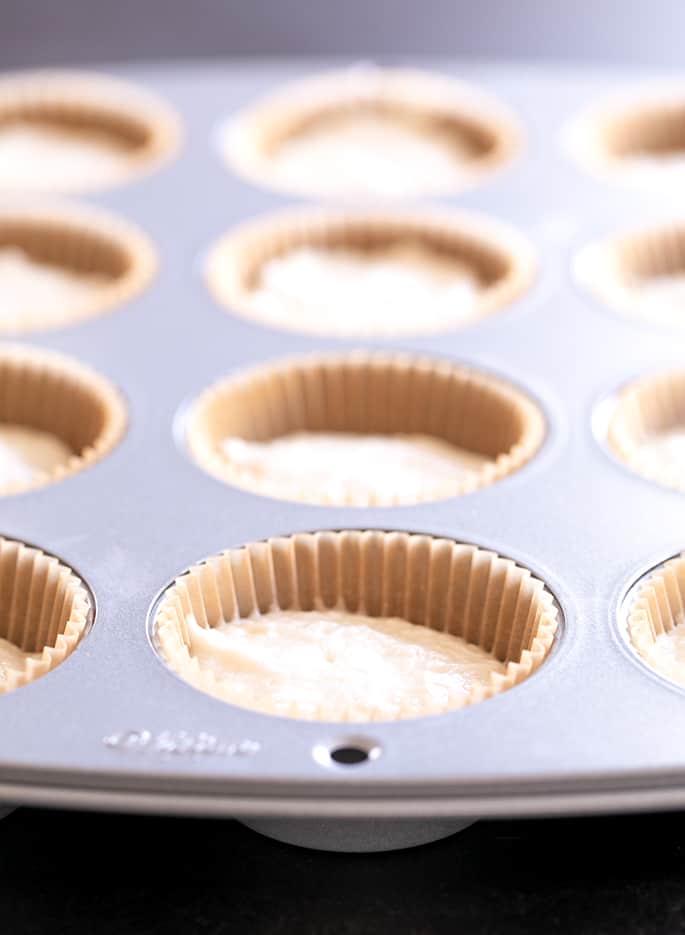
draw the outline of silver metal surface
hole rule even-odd
[[[539,277],[530,292],[511,307],[471,327],[399,342],[324,340],[254,326],[216,306],[201,278],[203,256],[218,236],[238,222],[290,202],[240,181],[224,167],[215,149],[216,127],[234,110],[304,71],[303,67],[265,66],[150,67],[117,70],[163,94],[185,121],[185,145],[177,161],[141,182],[90,199],[138,223],[151,234],[161,257],[160,273],[149,292],[108,316],[26,342],[61,350],[99,369],[120,386],[129,404],[130,428],[122,444],[103,463],[60,484],[0,501],[0,533],[38,544],[78,568],[97,597],[97,620],[77,651],[58,670],[0,700],[0,799],[12,802],[278,818],[447,818],[666,807],[685,804],[685,700],[682,693],[646,671],[626,648],[616,623],[620,600],[635,576],[685,546],[685,498],[632,475],[605,453],[592,430],[595,406],[634,373],[683,364],[685,334],[615,316],[575,287],[569,270],[576,249],[604,232],[674,214],[685,207],[685,193],[643,197],[589,178],[561,151],[560,130],[566,121],[602,93],[627,82],[625,77],[550,69],[440,66],[440,70],[474,82],[504,100],[525,124],[527,152],[482,188],[441,202],[505,218],[530,238],[539,256]],[[538,673],[512,691],[465,710],[417,720],[355,726],[354,734],[383,754],[351,768],[314,755],[350,736],[346,726],[285,720],[229,706],[186,686],[159,661],[148,640],[145,621],[157,593],[177,573],[206,555],[256,539],[295,531],[344,527],[402,529],[449,536],[500,551],[533,569],[554,591],[565,614],[563,632],[553,653]],[[213,381],[239,367],[300,352],[361,347],[401,349],[464,361],[518,382],[542,403],[550,426],[544,449],[526,468],[492,487],[446,502],[386,509],[335,509],[275,501],[226,486],[201,471],[178,445],[172,428],[181,406]]]

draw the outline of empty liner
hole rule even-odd
[[[582,249],[575,262],[575,271],[578,281],[594,295],[614,310],[653,324],[685,327],[685,226],[681,222],[662,225],[621,234]]]
[[[602,104],[592,109],[572,123],[566,132],[566,142],[573,156],[589,171],[607,180],[637,188],[668,191],[674,181],[685,182],[685,88],[664,87],[650,91],[638,90]]]
[[[4,131],[49,131],[85,144],[95,145],[116,155],[104,166],[98,162],[97,148],[92,155],[92,162],[85,158],[78,172],[72,170],[61,179],[52,167],[46,182],[46,163],[40,152],[40,143],[19,142],[23,164],[35,158],[37,171],[28,173],[24,164],[21,179],[5,176],[6,190],[21,191],[85,192],[119,185],[158,167],[177,151],[180,135],[180,126],[177,117],[165,103],[149,92],[123,81],[88,72],[37,71],[0,78],[0,141]],[[0,170],[0,191],[3,186],[3,172]]]
[[[14,494],[53,483],[77,473],[104,458],[122,438],[126,427],[126,410],[121,396],[112,384],[93,370],[63,355],[41,349],[10,345],[0,345],[0,424],[19,426],[50,433],[63,442],[73,454],[50,470],[36,472],[30,480],[11,482],[0,487],[0,495]]]
[[[226,126],[219,143],[227,163],[237,172],[259,185],[293,194],[323,197],[408,197],[455,192],[476,185],[489,174],[507,164],[521,148],[521,133],[518,123],[501,105],[474,87],[431,74],[407,69],[357,68],[312,78],[292,85],[245,110]],[[402,145],[389,143],[389,158],[369,171],[377,173],[341,186],[341,172],[322,178],[315,165],[284,171],[278,160],[282,147],[314,130],[329,130],[352,119],[375,117],[389,121],[422,139],[440,141],[447,157],[453,152],[454,172],[415,171],[405,178],[401,173],[395,185],[389,188],[388,177],[402,165]]]
[[[685,624],[685,553],[664,562],[638,585],[627,614],[627,630],[630,642],[637,653],[649,666],[663,676],[685,687],[685,661],[678,660],[677,656],[665,659],[659,650],[659,639]]]
[[[532,283],[535,271],[534,256],[529,242],[509,226],[477,214],[439,212],[299,211],[294,210],[245,224],[221,238],[210,253],[206,267],[208,285],[216,299],[230,310],[248,319],[288,330],[334,336],[388,336],[436,332],[470,323],[503,308],[521,295]],[[322,249],[334,256],[336,251],[353,251],[374,257],[397,248],[419,248],[440,260],[454,263],[455,273],[467,273],[477,285],[467,310],[455,301],[453,315],[432,322],[417,305],[415,319],[398,321],[390,315],[384,325],[349,323],[345,315],[326,321],[288,319],[279,312],[276,317],[255,300],[265,264],[302,248]]]
[[[607,441],[609,448],[631,470],[661,485],[679,490],[685,490],[685,372],[672,371],[638,379],[629,384],[619,392],[609,419]]]
[[[0,657],[0,695],[35,680],[60,664],[74,650],[89,624],[93,610],[88,590],[72,570],[54,557],[20,542],[0,537],[0,637],[27,654],[23,666],[4,666]]]
[[[398,617],[409,622],[458,636],[480,647],[506,665],[503,673],[492,672],[488,684],[476,686],[455,708],[480,702],[521,683],[541,665],[551,648],[557,626],[557,609],[550,591],[526,569],[485,549],[444,539],[401,532],[343,531],[302,534],[270,539],[225,552],[191,568],[165,591],[154,616],[155,641],[162,658],[182,679],[201,690],[222,699],[222,676],[199,666],[187,620],[191,615],[201,628],[212,628],[223,622],[252,618],[277,610],[337,610],[374,617]],[[344,710],[338,720],[379,720],[371,709],[363,718]],[[417,716],[408,697],[404,708],[398,712],[396,719]],[[310,719],[324,719],[315,713]]]
[[[544,439],[545,423],[539,408],[524,394],[506,382],[462,366],[409,355],[358,352],[344,355],[312,356],[258,367],[223,380],[206,390],[192,405],[186,419],[186,442],[193,457],[206,470],[224,482],[285,499],[328,504],[366,506],[427,501],[463,494],[497,481],[519,469],[534,456]],[[267,476],[257,479],[230,461],[222,451],[222,442],[229,437],[253,441],[264,441],[302,431],[386,435],[427,435],[488,459],[478,471],[437,484],[427,476],[425,487],[416,498],[406,501],[385,497],[360,502],[352,493],[333,500],[307,488],[283,490]]]
[[[38,276],[43,269],[67,274],[85,286],[78,296],[66,298],[63,307],[51,298],[48,306],[33,298],[27,306],[22,302],[20,311],[14,311],[12,301],[6,301],[0,293],[0,305],[6,306],[5,314],[0,311],[0,334],[15,334],[64,327],[108,312],[130,300],[146,288],[154,276],[157,266],[155,251],[147,237],[133,225],[98,210],[74,205],[46,207],[36,206],[6,206],[0,209],[0,271],[3,255],[38,264]]]

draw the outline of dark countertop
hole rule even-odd
[[[481,935],[536,932],[599,935],[685,932],[685,813],[621,817],[478,823],[462,833],[432,845],[394,853],[359,856],[326,854],[275,843],[230,821],[107,815],[22,809],[0,822],[0,931],[5,935],[81,933],[128,935],[232,935],[291,932],[306,935],[477,933]]]

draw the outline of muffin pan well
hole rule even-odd
[[[157,264],[155,252],[148,238],[134,226],[103,212],[76,206],[34,204],[26,206],[12,202],[0,208],[0,334],[19,334],[65,327],[104,313],[122,305],[144,290],[154,275]]]
[[[491,552],[439,538],[401,533],[348,530],[281,537],[228,551],[188,570],[167,590],[155,612],[152,635],[162,658],[184,681],[215,697],[254,710],[309,720],[357,722],[397,720],[435,714],[484,701],[523,682],[543,663],[552,645],[557,626],[557,612],[552,595],[525,569]],[[336,660],[344,650],[335,637],[328,643],[326,665],[317,668],[314,681],[307,685],[308,697],[304,702],[296,689],[307,681],[307,668],[292,654],[292,667],[283,669],[285,692],[280,700],[268,696],[274,681],[266,666],[263,676],[249,657],[228,658],[225,671],[217,670],[213,664],[211,635],[224,625],[254,619],[259,628],[275,613],[305,614],[341,611],[348,624],[361,617],[376,622],[380,617],[416,626],[421,631],[455,636],[502,664],[486,678],[447,694],[431,690],[431,684],[416,682],[416,692],[380,692],[373,701],[373,665],[366,671],[358,658],[350,657],[351,683],[370,678],[366,691],[358,692],[353,703],[344,696],[351,686],[343,684],[334,698]],[[435,652],[436,643],[427,641],[420,644]],[[394,625],[388,632],[410,634]]]
[[[360,67],[326,74],[285,86],[261,101],[249,103],[241,114],[221,128],[220,148],[229,166],[255,182],[286,193],[312,197],[346,199],[375,198],[400,199],[455,193],[483,182],[489,174],[510,162],[520,150],[521,134],[515,118],[495,100],[477,88],[423,71],[397,68]]]
[[[132,85],[90,72],[36,71],[0,78],[0,191],[4,196],[16,193],[83,192],[116,186],[155,169],[175,153],[179,140],[179,126],[174,114],[162,101]]]
[[[573,263],[582,249],[616,232],[677,226],[677,191],[629,191],[583,171],[563,146],[563,128],[621,82],[620,76],[573,71],[450,65],[438,70],[503,102],[526,138],[519,155],[474,187],[429,206],[442,215],[498,219],[535,257],[535,274],[494,313],[437,333],[344,337],[271,327],[248,318],[233,294],[218,303],[206,283],[207,261],[220,237],[280,212],[322,216],[329,208],[312,200],[288,205],[268,187],[227,170],[221,150],[225,123],[268,93],[304,76],[303,68],[285,65],[122,68],[121,76],[167,101],[182,125],[186,146],[158,172],[90,199],[149,237],[160,265],[145,289],[115,304],[117,312],[30,334],[31,348],[3,347],[0,362],[17,354],[59,362],[60,375],[88,369],[76,398],[86,407],[93,379],[117,403],[108,443],[88,465],[56,482],[0,499],[0,532],[6,541],[35,544],[87,584],[95,620],[83,643],[52,672],[0,697],[0,801],[236,816],[278,837],[329,848],[389,848],[437,837],[483,816],[564,813],[685,805],[685,727],[683,690],[649,671],[625,636],[625,604],[634,582],[683,551],[684,494],[627,469],[608,442],[609,417],[625,386],[682,370],[685,331],[606,311],[606,299],[577,284]],[[178,576],[194,602],[203,603],[213,556],[239,554],[248,545],[323,532],[424,537],[502,559],[541,582],[556,614],[557,629],[548,654],[533,676],[487,700],[439,715],[362,723],[297,720],[230,705],[184,682],[158,655],[154,623]],[[428,371],[477,374],[508,388],[537,414],[537,429],[517,468],[461,496],[412,504],[359,507],[309,503],[257,494],[216,476],[187,445],[195,405],[243,379],[309,359],[352,359],[356,356],[425,361]],[[74,420],[87,452],[105,410]],[[488,590],[481,581],[468,595],[469,614],[488,610]],[[408,589],[418,604],[435,583],[429,572]],[[57,412],[62,398],[50,382],[46,398]],[[387,414],[401,421],[414,396]],[[28,396],[9,393],[0,403],[17,405]],[[425,204],[405,208],[412,215],[429,211]]]
[[[315,355],[260,367],[218,382],[203,393],[188,410],[184,430],[187,447],[199,464],[219,479],[253,491],[289,500],[344,506],[388,506],[444,499],[476,490],[515,472],[534,456],[544,440],[545,420],[537,406],[515,387],[488,374],[427,358],[399,355],[358,353]],[[307,446],[321,437],[330,441],[333,434],[343,438],[369,438],[433,444],[441,457],[450,458],[452,469],[432,476],[428,462],[424,483],[403,485],[401,474],[396,480],[387,474],[401,469],[390,457],[384,478],[363,477],[363,470],[374,469],[373,454],[355,470],[343,470],[331,485],[326,483],[323,464],[308,475],[306,462],[298,466],[297,457],[307,458]],[[270,445],[290,440],[298,444],[292,471],[278,462],[285,449],[281,448],[270,459]],[[329,459],[339,457],[344,450],[339,445]],[[396,448],[394,458],[405,452]],[[251,453],[250,445],[261,445]]]
[[[211,251],[206,268],[208,286],[221,304],[253,321],[298,332],[326,336],[362,338],[390,338],[442,331],[467,325],[510,304],[531,285],[535,271],[534,253],[525,239],[508,226],[483,216],[425,210],[412,212],[291,212],[258,220],[224,236]],[[395,279],[392,268],[406,266],[425,279],[417,283],[407,278]],[[350,286],[350,276],[364,277],[361,286]],[[326,299],[327,282],[334,294]],[[297,266],[284,267],[294,257]],[[352,306],[345,314],[345,301]]]

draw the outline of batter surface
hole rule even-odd
[[[252,307],[262,319],[278,326],[343,335],[399,334],[436,330],[461,322],[474,314],[482,286],[473,268],[462,262],[416,244],[406,243],[376,251],[306,247],[293,250],[264,263],[258,283],[250,298]]]
[[[23,672],[27,659],[39,659],[42,653],[37,653],[25,652],[6,639],[0,637],[0,687],[7,681],[11,673]]]
[[[53,471],[59,464],[66,464],[73,455],[72,450],[59,438],[51,433],[23,426],[0,423],[0,491],[16,484],[30,484],[40,473]]]
[[[270,165],[283,184],[331,195],[400,197],[419,192],[443,190],[460,185],[464,180],[465,167],[475,154],[473,146],[466,137],[443,129],[428,118],[414,118],[381,111],[360,110],[329,115],[308,125],[280,143],[271,156]]]
[[[685,686],[685,622],[681,622],[669,631],[659,635],[650,649],[649,664],[660,674],[678,684]]]
[[[631,294],[638,296],[640,317],[656,321],[681,325],[685,324],[685,273],[679,274],[649,277],[634,284]]]
[[[668,471],[679,472],[685,476],[685,428],[670,431],[653,435],[641,443],[639,451],[642,458],[647,460],[657,468]]]
[[[131,164],[131,148],[111,135],[93,130],[80,130],[55,126],[47,123],[17,122],[0,127],[0,188],[17,190],[55,191],[90,187],[108,183],[126,174]]]
[[[80,309],[96,300],[99,292],[112,283],[108,277],[96,274],[83,274],[72,272],[64,268],[35,261],[21,250],[11,247],[0,248],[0,328],[27,327],[34,324],[46,327],[64,322]]]
[[[376,503],[411,503],[456,493],[462,481],[480,472],[489,461],[486,457],[457,447],[434,437],[423,435],[369,435],[348,433],[298,432],[265,442],[255,442],[228,437],[222,444],[223,453],[235,472],[236,480],[264,493],[301,501],[364,505]]]
[[[477,685],[487,685],[493,672],[505,673],[506,664],[461,638],[413,624],[398,618],[380,618],[332,610],[324,611],[277,611],[204,629],[191,616],[187,620],[192,653],[203,672],[212,672],[219,678],[210,690],[223,700],[259,711],[313,720],[359,721],[400,719],[443,712],[460,705]]]

